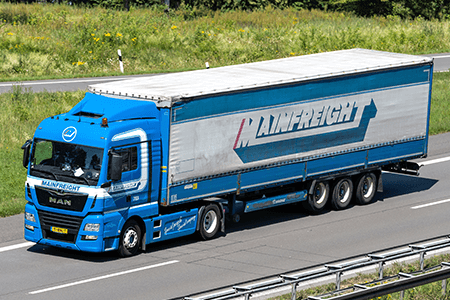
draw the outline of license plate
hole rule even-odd
[[[54,232],[64,234],[68,234],[68,229],[64,228],[55,227],[51,227],[51,231]]]

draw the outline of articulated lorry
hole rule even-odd
[[[376,192],[382,190],[382,171],[418,174],[419,166],[409,160],[426,157],[427,151],[433,60],[425,57],[358,49],[352,49],[254,63],[170,74],[92,85],[84,98],[68,112],[44,119],[36,130],[33,138],[24,144],[23,165],[29,169],[25,186],[25,239],[41,244],[90,252],[117,250],[123,256],[131,256],[152,243],[196,233],[203,239],[211,239],[224,230],[225,218],[238,222],[241,214],[281,205],[300,203],[314,213],[326,208],[344,209],[353,201],[357,204],[366,204],[372,201]]]

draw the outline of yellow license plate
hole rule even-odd
[[[54,232],[64,234],[68,234],[68,229],[64,228],[55,227],[51,227],[51,231]]]

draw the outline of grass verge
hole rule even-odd
[[[50,116],[68,111],[73,106],[83,98],[84,91],[74,92],[60,92],[52,93],[46,92],[38,93],[34,93],[19,86],[14,86],[10,93],[0,94],[0,126],[1,130],[0,141],[0,216],[3,217],[20,213],[24,211],[25,200],[24,199],[24,184],[26,177],[26,170],[22,165],[22,152],[21,147],[26,140],[33,137],[34,132],[41,120]]]
[[[413,54],[445,52],[450,50],[450,21],[425,20],[421,18],[414,20],[402,20],[396,17],[385,17],[361,18],[349,13],[343,13],[289,9],[280,10],[269,7],[262,10],[219,12],[181,8],[166,14],[162,8],[132,9],[128,12],[110,10],[99,7],[89,9],[64,5],[39,3],[29,4],[14,4],[0,1],[0,80],[7,81],[19,79],[44,78],[64,76],[69,77],[119,74],[117,50],[121,48],[125,72],[132,74],[176,70],[183,70],[204,68],[207,61],[213,67],[258,61],[311,53],[316,53],[356,47]]]

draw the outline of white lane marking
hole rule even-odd
[[[430,203],[425,204],[412,207],[410,208],[413,209],[418,209],[427,207],[436,205],[445,203],[450,202],[450,199],[445,199],[447,200],[443,200]]]
[[[13,250],[25,247],[27,247],[35,245],[35,243],[31,242],[26,242],[22,243],[9,246],[3,247],[0,248],[0,252],[4,252],[6,251]]]
[[[51,291],[64,288],[87,283],[106,279],[118,276],[120,276],[132,273],[146,270],[159,267],[176,263],[180,262],[176,260],[174,260],[166,262],[157,264],[143,267],[129,270],[110,274],[102,276],[92,278],[75,282],[61,285],[31,292],[27,293],[31,295],[32,295]]]
[[[431,56],[431,57],[436,59],[437,57],[437,59],[440,58],[450,58],[450,55],[443,55],[441,56]]]
[[[6,87],[16,85],[21,85],[25,86],[32,85],[53,84],[75,83],[91,82],[102,81],[110,81],[123,80],[128,78],[123,78],[117,77],[119,78],[107,78],[95,79],[69,80],[53,81],[27,82],[28,81],[11,83],[4,84],[0,84],[0,87]]]
[[[449,161],[450,161],[450,155],[449,157],[445,157],[437,159],[427,161],[423,162],[419,162],[419,165],[428,165],[438,163]]]

